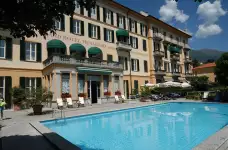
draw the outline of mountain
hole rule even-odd
[[[192,50],[190,53],[191,56],[193,60],[196,59],[201,62],[205,62],[209,59],[216,60],[225,52],[223,51],[221,51],[213,49],[202,49],[198,50]]]

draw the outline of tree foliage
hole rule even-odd
[[[195,58],[192,62],[193,68],[200,66],[200,64],[198,60],[196,59]]]
[[[1,3],[0,8],[0,29],[2,30],[9,31],[11,35],[16,38],[27,37],[32,37],[37,36],[37,33],[45,37],[49,32],[53,34],[56,30],[54,23],[54,20],[60,20],[63,14],[69,15],[73,15],[75,8],[75,0],[8,0]],[[95,6],[97,0],[76,0],[79,4],[87,9],[87,10]]]
[[[226,85],[227,87],[228,83],[228,53],[224,53],[216,62],[215,73],[217,80],[221,85]]]
[[[191,86],[195,89],[193,90],[199,91],[203,91],[208,89],[209,84],[207,83],[209,82],[208,79],[210,79],[206,76],[194,76],[196,77],[192,77],[190,81]]]

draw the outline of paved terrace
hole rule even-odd
[[[14,112],[15,111],[5,111],[4,116],[6,119],[0,122],[3,127],[1,129],[0,134],[2,142],[0,140],[0,147],[3,150],[57,150],[57,148],[45,139],[34,127],[30,125],[30,122],[36,122],[46,120],[52,120],[52,113],[50,113],[51,109],[45,108],[43,112],[50,112],[46,114],[38,116],[32,116],[32,109]],[[66,117],[70,117],[74,116],[83,115],[102,112],[132,108],[151,105],[156,104],[163,103],[164,101],[154,102],[145,102],[131,101],[131,102],[120,104],[109,103],[100,105],[101,104],[95,104],[95,105],[78,108],[66,109],[65,112]],[[228,128],[224,128],[224,129],[220,131],[220,134],[216,134],[216,136],[212,136],[197,148],[197,150],[202,150],[206,149],[215,150],[215,149],[222,150],[228,150]],[[185,100],[175,100],[175,102],[180,101],[188,102]],[[213,143],[213,139],[218,139]],[[166,102],[173,102],[171,101],[165,101]],[[60,116],[60,114],[57,115]]]

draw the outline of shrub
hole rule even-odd
[[[185,98],[187,99],[196,100],[201,100],[202,95],[201,92],[194,91],[196,92],[188,92]]]
[[[194,77],[192,77],[190,81],[191,85],[192,86],[194,90],[199,91],[204,91],[208,90],[208,85],[209,87],[208,81],[208,77],[206,76],[198,76],[200,77],[196,76]]]
[[[143,86],[145,87],[141,87],[141,96],[146,97],[150,95],[151,94],[151,90],[150,87]]]
[[[23,102],[24,101],[26,100],[26,96],[25,91],[23,88],[19,87],[13,87],[11,91],[11,95],[13,98],[13,103],[17,105],[21,105]]]

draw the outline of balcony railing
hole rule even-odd
[[[163,39],[163,35],[162,34],[158,32],[159,33],[153,33],[153,39],[158,40],[162,40]]]
[[[172,54],[171,56],[171,60],[175,61],[179,61],[180,60],[180,56],[177,54]]]
[[[158,75],[166,75],[166,71],[161,69],[155,69],[155,74]]]
[[[55,55],[50,57],[43,62],[44,67],[46,67],[53,64],[65,64],[78,66],[87,67],[105,68],[112,69],[123,69],[123,65],[118,62],[109,62],[102,60],[98,61],[100,60],[90,58],[86,58],[84,59],[78,60],[71,56],[67,55]]]
[[[163,57],[164,57],[164,51],[156,50],[154,52],[154,56]]]
[[[172,74],[174,76],[181,76],[181,73],[178,71],[173,71]]]
[[[117,50],[131,51],[132,49],[131,45],[127,42],[118,41],[116,44],[117,48]]]
[[[171,38],[168,36],[164,36],[164,40],[166,43],[170,43],[183,47],[184,43],[176,40],[176,39]]]
[[[188,72],[184,74],[186,75],[184,76],[189,77],[193,77],[193,73],[190,73]]]
[[[184,44],[184,49],[186,50],[190,50],[190,48],[189,44]]]
[[[190,58],[185,58],[185,63],[192,63],[192,59]]]

